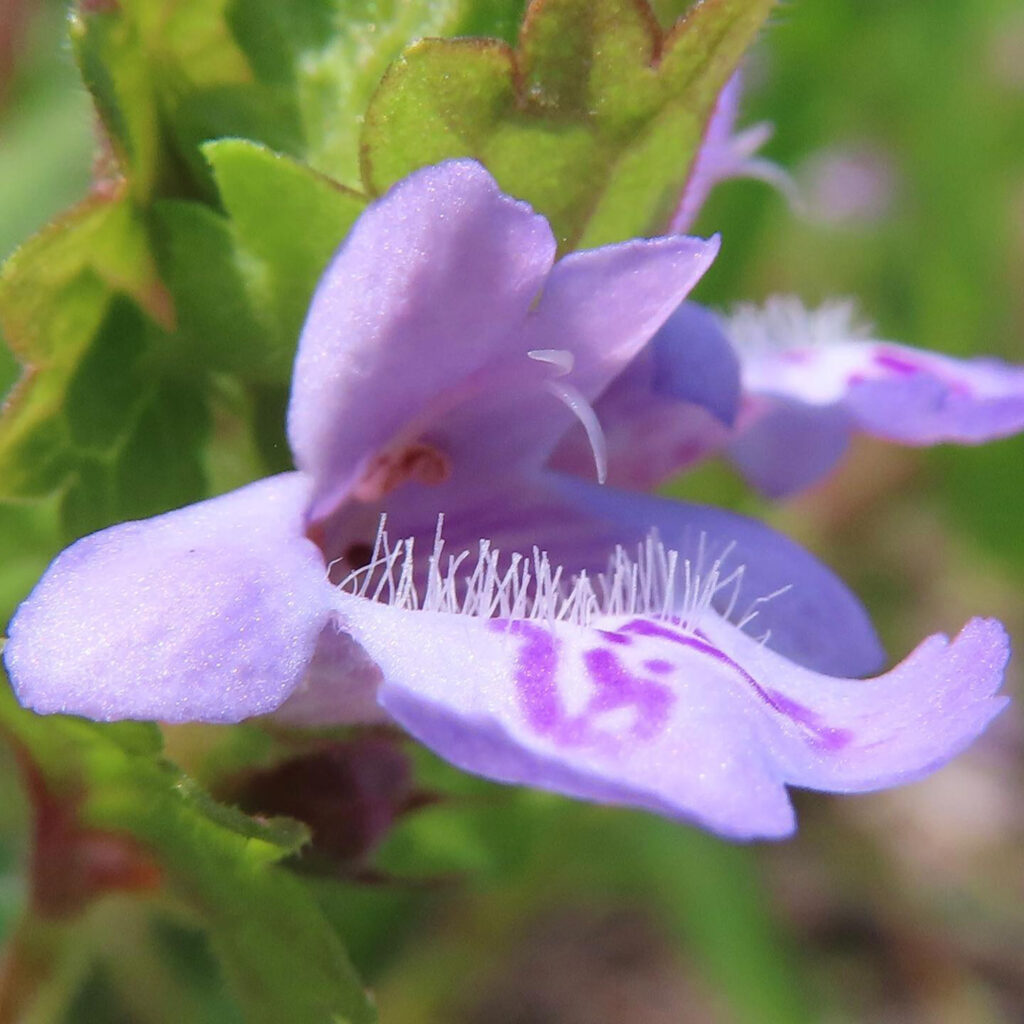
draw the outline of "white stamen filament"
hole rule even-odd
[[[431,555],[417,566],[412,537],[391,544],[386,531],[386,518],[382,515],[369,564],[349,574],[339,586],[343,592],[399,608],[486,618],[570,623],[585,627],[607,616],[640,616],[668,621],[694,632],[718,595],[729,588],[733,590],[723,614],[731,620],[744,574],[743,565],[725,574],[723,566],[735,546],[731,544],[704,570],[706,539],[702,533],[696,562],[665,546],[653,530],[631,556],[619,545],[610,558],[607,570],[593,578],[584,571],[568,579],[562,567],[552,565],[546,552],[534,547],[530,557],[515,553],[505,556],[486,540],[479,540],[475,563],[467,549],[452,557],[444,555],[443,516],[439,516]],[[742,628],[754,618],[762,605],[790,589],[785,587],[752,602],[738,625]]]
[[[605,484],[607,477],[608,462],[606,440],[596,413],[585,397],[573,386],[561,381],[550,380],[545,383],[545,387],[568,407],[583,426],[594,457],[595,467],[598,483]]]
[[[607,447],[605,436],[593,407],[582,393],[573,385],[561,380],[552,379],[545,382],[546,389],[566,405],[584,428],[594,459],[597,479],[600,484],[606,483],[608,466]],[[570,350],[554,349],[534,349],[527,353],[529,358],[553,366],[556,378],[571,374],[575,364],[574,354]]]

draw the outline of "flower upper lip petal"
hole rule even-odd
[[[475,161],[454,161],[412,173],[364,212],[328,268],[316,292],[300,339],[288,416],[288,435],[299,467],[313,476],[317,487],[310,514],[318,520],[347,496],[363,460],[388,444],[454,381],[484,366],[507,346],[509,326],[523,319],[537,295],[554,259],[555,241],[545,219],[499,191],[491,176]]]
[[[289,435],[298,466],[317,481],[309,518],[323,520],[358,490],[368,464],[382,451],[426,443],[458,472],[476,473],[501,461],[507,473],[520,464],[541,464],[572,422],[571,414],[540,385],[559,367],[531,366],[530,352],[561,351],[562,387],[591,402],[636,354],[690,290],[716,255],[719,242],[679,237],[637,240],[572,254],[554,264],[554,241],[546,222],[525,204],[506,197],[479,163],[452,161],[413,173],[363,214],[318,286],[300,341],[288,418]]]

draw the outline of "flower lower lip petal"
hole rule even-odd
[[[692,820],[732,838],[781,837],[795,827],[786,785],[844,791],[872,789],[918,778],[942,764],[978,735],[1006,701],[995,696],[1009,648],[999,625],[975,619],[953,643],[934,636],[890,673],[870,681],[834,679],[794,666],[722,620],[708,616],[706,634],[637,616],[601,618],[590,627],[563,621],[489,619],[437,611],[410,611],[339,593],[340,624],[379,665],[383,678],[379,699],[386,710],[418,739],[460,767],[498,781],[529,784],[586,799],[641,807]]]

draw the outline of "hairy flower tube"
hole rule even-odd
[[[972,619],[954,640],[933,635],[889,673],[864,681],[884,657],[865,611],[840,581],[806,551],[759,523],[719,509],[668,501],[591,482],[618,464],[617,431],[633,426],[629,414],[601,416],[620,380],[674,381],[667,403],[734,430],[745,394],[740,362],[716,320],[682,301],[717,253],[717,242],[670,235],[556,257],[547,221],[501,191],[481,165],[455,160],[415,172],[366,210],[324,274],[299,341],[287,427],[297,470],[195,505],[85,537],[59,556],[13,618],[4,658],[18,696],[27,707],[105,719],[230,722],[270,713],[298,723],[394,721],[445,759],[488,778],[653,810],[738,838],[785,836],[795,827],[787,785],[834,791],[866,791],[922,777],[969,744],[1006,702],[997,693],[1008,654],[1006,632],[992,620]],[[561,447],[573,429],[586,438],[589,461],[577,474],[556,469]],[[643,461],[665,437],[654,430],[636,455]],[[685,320],[664,360],[664,331]]]

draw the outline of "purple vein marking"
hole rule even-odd
[[[813,743],[830,751],[838,750],[848,745],[853,738],[852,731],[825,725],[815,712],[775,691],[766,690],[743,668],[702,636],[679,633],[660,624],[646,619],[635,619],[625,624],[621,629],[637,635],[659,638],[693,649],[712,658],[735,672],[754,692],[761,700],[776,712],[788,718],[809,734]]]
[[[644,661],[644,667],[649,671],[662,675],[671,673],[675,668],[672,662],[664,659],[657,658],[653,659],[648,659]]]
[[[635,707],[636,718],[631,731],[640,739],[652,739],[664,726],[676,697],[667,686],[635,675],[628,671],[614,652],[603,647],[585,651],[584,664],[598,691],[591,699],[587,708],[588,714]]]
[[[904,375],[918,373],[922,368],[916,363],[899,354],[886,351],[875,353],[873,360],[876,365],[895,373]]]
[[[501,629],[525,639],[521,645],[516,672],[516,683],[521,705],[529,725],[539,734],[546,735],[552,733],[565,715],[558,693],[555,679],[558,663],[558,651],[556,642],[549,632],[538,626],[519,621],[511,623],[501,623]],[[501,620],[493,620],[491,628],[496,628]]]
[[[515,675],[517,694],[527,724],[539,735],[547,737],[560,746],[592,746],[613,753],[621,737],[599,726],[598,715],[611,711],[634,708],[637,714],[630,731],[638,739],[650,739],[664,727],[675,697],[669,688],[657,682],[634,675],[626,669],[613,651],[603,648],[586,651],[583,656],[584,666],[595,688],[583,712],[574,716],[567,712],[558,690],[559,644],[549,631],[533,623],[521,621],[492,620],[489,627],[522,638]]]

